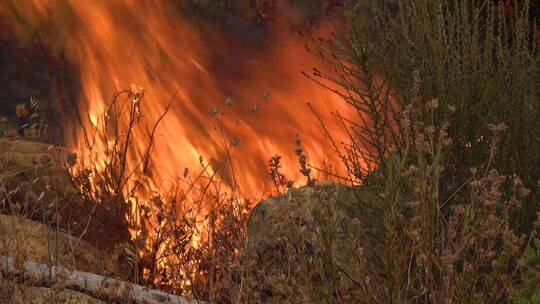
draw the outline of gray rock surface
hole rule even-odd
[[[366,247],[368,246],[369,238],[377,233],[377,224],[372,223],[375,216],[377,203],[381,199],[363,187],[352,187],[332,182],[324,182],[311,187],[306,186],[298,189],[291,189],[288,193],[267,199],[261,202],[252,210],[248,220],[247,228],[248,247],[255,256],[258,265],[261,269],[282,267],[287,257],[286,247],[300,238],[311,252],[309,254],[317,255],[325,248],[320,235],[326,234],[331,236],[337,248],[345,246],[349,240],[350,227],[353,222],[360,223],[365,234]]]

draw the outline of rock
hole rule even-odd
[[[247,225],[247,243],[240,262],[249,270],[247,274],[256,285],[250,294],[253,302],[273,303],[294,302],[304,303],[309,302],[315,303],[327,301],[336,287],[342,290],[358,290],[359,283],[371,271],[366,267],[381,261],[377,253],[383,227],[382,206],[382,198],[377,195],[378,186],[373,184],[353,187],[331,182],[327,182],[290,190],[288,193],[261,201],[250,213]],[[338,282],[339,287],[331,286],[329,282]],[[302,290],[298,290],[295,286],[302,286]]]
[[[0,296],[11,299],[21,294],[20,290],[32,283],[51,287],[53,294],[57,294],[66,289],[78,291],[100,299],[105,299],[109,303],[159,304],[207,304],[203,301],[193,300],[180,296],[173,295],[168,292],[151,289],[147,287],[129,282],[91,273],[73,270],[60,266],[45,265],[29,261],[23,262],[11,257],[6,257],[0,256],[0,270],[6,278],[16,278],[21,279],[24,285],[18,284],[15,287],[13,281],[0,281]]]
[[[380,228],[373,220],[377,215],[377,203],[381,199],[364,187],[352,187],[332,182],[324,182],[311,187],[306,186],[298,189],[291,189],[288,193],[261,201],[251,212],[248,221],[247,228],[248,250],[256,260],[257,268],[264,271],[274,271],[291,265],[285,266],[290,245],[300,241],[306,245],[307,255],[317,256],[324,250],[321,238],[321,232],[325,232],[333,238],[336,251],[348,244],[353,222],[362,225],[363,236],[366,247],[375,236]],[[332,221],[335,225],[333,230]]]

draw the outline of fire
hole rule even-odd
[[[244,48],[235,37],[210,37],[186,21],[168,1],[117,0],[113,1],[80,1],[29,0],[25,1],[12,1],[10,5],[0,5],[0,14],[17,24],[16,16],[41,31],[43,36],[63,46],[68,59],[78,68],[82,87],[77,104],[83,127],[66,118],[69,145],[79,156],[82,161],[91,159],[87,151],[83,131],[104,123],[100,118],[116,92],[129,88],[133,90],[144,89],[144,99],[135,102],[143,125],[152,125],[167,111],[166,118],[160,121],[151,154],[155,165],[147,181],[148,193],[163,191],[163,185],[179,176],[185,168],[194,173],[200,168],[200,156],[211,171],[215,171],[232,185],[236,182],[245,197],[258,197],[268,189],[267,164],[272,155],[282,155],[284,174],[293,179],[300,179],[298,161],[293,153],[295,133],[301,134],[310,163],[320,164],[326,162],[337,164],[317,120],[305,104],[310,101],[322,114],[346,106],[337,96],[302,76],[301,71],[308,71],[321,63],[306,53],[303,43],[284,21],[274,21],[273,37],[264,48]],[[136,167],[148,144],[145,128],[135,128],[132,135],[134,140],[127,163],[128,170]],[[223,134],[213,129],[213,119],[223,114],[226,137],[237,145],[230,154],[235,167],[225,168],[219,164],[227,161],[228,156],[223,150]],[[232,65],[240,71],[232,71],[229,78],[227,64],[219,64],[235,52],[240,52]],[[104,151],[111,144],[102,142],[96,151]],[[340,126],[329,124],[328,129],[338,130]],[[102,159],[96,165],[103,168],[106,160]],[[24,28],[13,26],[20,33]]]

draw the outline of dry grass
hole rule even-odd
[[[60,190],[63,178],[59,169],[55,167],[54,154],[48,145],[17,139],[1,138],[2,146],[0,150],[0,256],[13,258],[20,264],[29,261],[55,266],[59,266],[108,275],[112,265],[108,259],[94,247],[71,235],[69,228],[61,218],[60,213],[70,197]],[[42,283],[11,276],[3,271],[0,277],[0,303],[63,303],[84,300],[85,296],[66,291],[61,282],[47,288],[38,288]]]

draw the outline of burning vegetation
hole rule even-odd
[[[1,145],[0,298],[8,302],[24,302],[30,285],[49,286],[51,301],[59,303],[61,290],[76,289],[107,302],[185,302],[184,296],[212,303],[535,303],[540,295],[538,280],[538,189],[540,181],[539,100],[540,53],[537,23],[540,5],[531,1],[448,0],[284,1],[145,1],[7,0],[0,4],[0,33],[6,59],[36,58],[49,78],[43,104],[35,98],[11,106],[14,116],[0,119],[5,137]],[[32,229],[6,229],[26,225],[28,219],[41,222],[49,252],[36,255],[24,241]],[[101,260],[94,275],[103,276],[101,283],[80,286],[81,278],[89,278],[88,253]],[[55,267],[48,277],[36,277],[36,262]],[[153,289],[159,300],[146,295],[143,286]],[[53,145],[31,143],[42,140]]]

